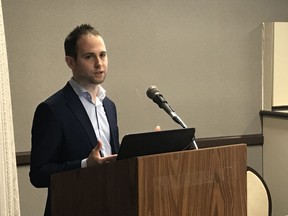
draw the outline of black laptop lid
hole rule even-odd
[[[170,130],[155,132],[150,132],[134,134],[125,135],[122,140],[122,142],[118,153],[117,160],[125,159],[139,156],[155,154],[170,152],[186,150],[187,149],[192,149],[192,140],[194,137],[195,132],[195,128],[185,128],[183,129]]]

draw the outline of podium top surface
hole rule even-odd
[[[184,129],[167,130],[165,131],[151,132],[132,134],[125,135],[122,140],[120,148],[118,153],[117,160],[126,159],[140,156],[156,154],[163,153],[179,151],[190,149],[192,149],[192,141],[194,137],[195,133],[195,128],[186,128]]]

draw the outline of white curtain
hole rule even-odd
[[[0,216],[16,216],[20,215],[19,192],[18,190],[17,173],[15,151],[15,147],[13,125],[12,113],[11,98],[10,88],[8,67],[5,36],[4,27],[2,7],[2,2],[0,1]]]

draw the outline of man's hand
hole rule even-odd
[[[91,152],[88,157],[87,162],[87,167],[89,167],[99,165],[101,164],[114,162],[116,160],[117,154],[111,155],[112,156],[101,157],[100,151],[102,147],[102,142],[100,141],[99,140],[96,146]]]
[[[154,130],[154,131],[159,132],[157,131],[161,131],[161,130],[160,126],[156,126]]]

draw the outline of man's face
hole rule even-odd
[[[77,42],[77,56],[76,60],[71,57],[66,57],[66,61],[68,65],[72,70],[74,80],[78,82],[81,86],[97,85],[103,83],[105,79],[108,68],[108,62],[107,53],[106,49],[105,44],[101,36],[95,36],[91,34],[87,34],[82,36]]]

